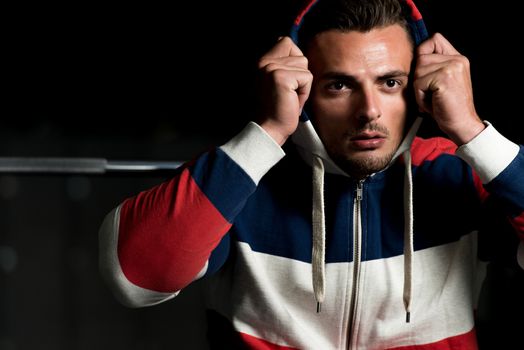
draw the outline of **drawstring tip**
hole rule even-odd
[[[317,308],[317,313],[320,313],[321,311],[321,303],[319,302],[317,302],[317,306],[316,310]]]
[[[406,312],[406,323],[410,323],[410,312]]]

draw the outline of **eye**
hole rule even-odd
[[[333,90],[339,91],[349,87],[347,85],[347,84],[341,81],[336,81],[334,82],[333,82],[328,85],[328,89]]]
[[[393,88],[401,84],[396,80],[394,79],[387,79],[385,82],[386,86],[389,88]]]

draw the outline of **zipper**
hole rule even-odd
[[[361,254],[361,239],[362,235],[361,206],[363,190],[363,184],[364,180],[359,180],[356,186],[353,209],[353,282],[351,292],[350,308],[348,324],[348,344],[347,349],[352,349],[353,332],[355,327],[356,312],[358,301]]]

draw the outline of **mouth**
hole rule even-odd
[[[386,140],[386,135],[382,133],[373,131],[363,132],[353,136],[349,139],[351,145],[354,149],[361,150],[372,150],[380,148],[384,144]]]

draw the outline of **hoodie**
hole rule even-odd
[[[150,306],[172,299],[190,283],[203,278],[208,309],[208,334],[212,348],[295,349],[476,349],[476,341],[473,316],[478,272],[482,266],[477,258],[478,230],[483,226],[479,214],[496,202],[518,233],[524,236],[524,149],[501,136],[491,124],[471,142],[458,148],[449,140],[441,138],[423,139],[415,136],[420,120],[414,122],[389,167],[361,181],[356,181],[343,172],[330,158],[307,116],[303,115],[293,138],[282,148],[258,125],[252,122],[227,143],[200,156],[181,167],[172,179],[126,200],[108,214],[100,228],[100,270],[119,301],[130,307]],[[410,0],[412,11],[410,19],[416,44],[426,37],[421,17]],[[302,13],[295,22],[292,37],[304,17]]]

